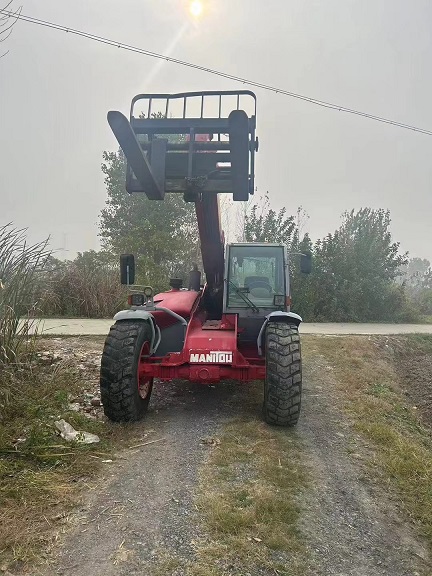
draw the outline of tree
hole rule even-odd
[[[125,188],[126,161],[123,153],[120,149],[117,153],[104,152],[102,168],[105,178],[108,196],[105,209],[100,214],[100,234],[104,249],[117,256],[122,253],[134,253],[137,257],[138,282],[150,285],[158,291],[168,288],[169,277],[180,277],[185,281],[193,263],[201,261],[197,224],[193,204],[185,202],[181,194],[166,194],[164,201],[151,201],[143,194],[127,195]],[[180,142],[185,140],[185,135],[169,134],[162,136],[172,142]],[[151,117],[160,119],[166,116],[161,112],[155,112]],[[139,118],[145,118],[145,114],[141,113]]]
[[[168,288],[169,277],[181,277],[185,280],[193,262],[199,261],[200,254],[196,221],[193,204],[185,202],[181,194],[167,194],[164,201],[151,201],[143,194],[128,195],[125,190],[125,158],[120,150],[118,153],[104,152],[102,168],[105,178],[108,196],[105,209],[102,210],[100,218],[100,235],[102,239],[103,248],[117,257],[122,253],[134,253],[137,257],[138,283],[151,285],[158,290]]]
[[[313,319],[315,299],[314,285],[313,281],[314,263],[312,269],[312,274],[303,274],[300,269],[300,255],[308,253],[314,254],[314,246],[308,234],[305,234],[301,240],[299,240],[299,233],[297,230],[294,241],[292,246],[290,260],[290,289],[292,301],[293,311],[301,315],[303,319],[309,320]]]
[[[262,203],[253,205],[249,212],[245,213],[244,232],[244,240],[247,242],[254,242],[277,243],[286,244],[289,248],[293,243],[296,236],[296,224],[293,216],[287,216],[285,207],[281,209],[277,212],[270,207],[268,194],[267,192]]]
[[[395,284],[401,267],[407,264],[406,255],[399,254],[399,244],[392,241],[389,229],[391,221],[389,212],[385,210],[373,210],[369,208],[344,213],[342,223],[338,230],[313,244],[307,233],[302,238],[295,218],[286,215],[285,208],[277,212],[271,209],[267,194],[263,205],[254,205],[245,218],[245,240],[250,241],[277,242],[287,244],[290,254],[290,273],[293,307],[305,320],[332,321],[357,321],[402,320],[411,311],[404,286]],[[300,270],[298,253],[312,252],[313,266],[311,275],[303,275]],[[297,223],[300,219],[301,209],[298,210]],[[423,308],[427,308],[426,295]]]
[[[414,302],[417,307],[420,314],[425,316],[432,317],[432,288],[423,288],[416,296]]]
[[[408,294],[414,307],[415,307],[420,315],[425,316],[432,316],[432,268],[429,260],[415,257],[410,259],[407,265],[401,268],[402,277],[402,283],[406,286]]]
[[[399,243],[393,242],[389,229],[391,221],[389,210],[364,208],[358,211],[344,212],[342,226],[333,234],[329,234],[315,245],[314,279],[315,302],[313,316],[317,319],[337,321],[359,321],[396,320],[406,302],[403,286],[397,287],[394,282],[400,272],[400,267],[406,264],[408,256],[399,254]]]
[[[423,288],[432,287],[430,284],[432,277],[431,265],[429,260],[416,257],[409,260],[406,266],[401,268],[401,276],[404,282],[415,292]]]

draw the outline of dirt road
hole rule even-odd
[[[206,388],[178,383],[173,386],[159,386],[153,399],[150,414],[142,428],[144,433],[154,430],[145,441],[162,440],[131,451],[109,466],[109,473],[93,491],[89,502],[80,509],[73,521],[74,527],[55,565],[47,570],[46,574],[64,574],[70,576],[153,575],[167,555],[187,560],[193,557],[192,541],[200,535],[193,498],[199,469],[208,450],[201,440],[215,433],[233,411],[227,404],[231,394],[230,387]]]
[[[339,323],[301,323],[300,330],[302,334],[317,334],[336,335],[359,334],[373,334],[382,335],[415,333],[432,334],[432,324],[361,324]],[[109,320],[75,319],[46,319],[41,322],[41,330],[48,335],[106,335],[113,322]]]
[[[193,565],[197,542],[203,535],[202,519],[195,505],[200,469],[205,465],[210,448],[202,439],[219,437],[234,415],[241,415],[247,423],[260,423],[259,410],[247,408],[248,388],[227,384],[203,387],[178,382],[157,385],[148,417],[140,426],[144,442],[153,440],[157,442],[126,451],[106,466],[106,473],[84,498],[83,504],[68,524],[62,545],[56,547],[50,566],[32,574],[79,576],[143,575],[154,576],[178,576],[189,574],[184,567]],[[429,576],[432,572],[426,546],[384,491],[377,485],[367,481],[362,456],[368,449],[355,434],[347,417],[342,411],[331,367],[315,348],[314,339],[306,336],[303,340],[306,353],[303,413],[297,430],[283,432],[300,442],[302,459],[312,480],[309,487],[299,495],[300,529],[305,544],[306,572],[309,576]],[[289,556],[284,556],[287,570],[247,571],[250,576],[291,575]],[[245,572],[221,565],[220,570],[198,573],[244,576]]]

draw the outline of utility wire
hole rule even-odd
[[[130,45],[107,38],[47,21],[16,13],[4,9],[0,9],[0,13],[30,23],[58,30],[85,38],[121,49],[140,54],[211,74],[249,86],[269,91],[311,103],[323,107],[359,116],[365,118],[427,135],[432,136],[432,131],[393,120],[317,99],[251,80],[233,75],[196,64],[178,59],[145,49]]]

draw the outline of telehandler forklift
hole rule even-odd
[[[130,194],[143,193],[152,201],[163,201],[166,193],[182,193],[186,202],[194,202],[206,284],[201,284],[201,274],[196,268],[190,273],[189,288],[183,288],[181,279],[170,279],[170,291],[157,294],[148,286],[132,291],[128,299],[130,308],[117,313],[105,343],[101,364],[100,388],[104,412],[110,420],[120,422],[140,420],[146,412],[155,380],[183,379],[208,385],[229,379],[247,383],[257,380],[264,381],[263,415],[266,423],[283,426],[294,426],[299,419],[302,390],[302,372],[299,327],[302,317],[290,311],[289,265],[287,249],[284,245],[259,243],[225,243],[220,220],[219,194],[232,194],[234,201],[247,201],[254,190],[254,159],[259,146],[256,134],[256,96],[252,91],[194,92],[175,94],[139,94],[132,101],[129,120],[119,111],[108,112],[108,122],[127,160],[126,189]],[[121,283],[133,287],[135,280],[134,256],[126,254],[120,257]],[[310,273],[311,255],[303,253],[300,264],[301,272]],[[227,102],[232,103],[229,114],[224,112]],[[252,110],[249,116],[243,108],[243,104]]]

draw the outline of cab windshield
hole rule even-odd
[[[229,256],[228,289],[227,307],[236,308],[278,308],[274,304],[274,296],[286,294],[285,285],[284,250],[281,246],[230,246]]]

